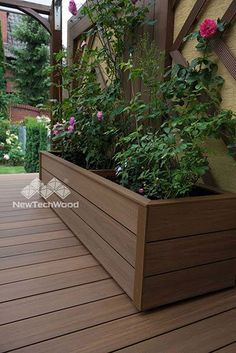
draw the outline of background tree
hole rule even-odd
[[[14,75],[14,79],[18,93],[23,103],[35,106],[43,103],[48,99],[50,81],[49,80],[48,74],[46,69],[49,63],[49,35],[45,29],[38,22],[27,16],[23,16],[23,17],[19,24],[14,28],[13,35],[15,40],[21,43],[22,45],[11,49],[16,59],[9,65]]]
[[[2,36],[1,25],[1,20],[0,22],[0,120],[1,120],[6,117],[7,109],[7,101],[6,88],[5,73],[4,52]]]

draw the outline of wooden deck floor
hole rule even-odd
[[[20,195],[20,191],[33,177],[32,175],[0,176],[0,352],[35,353],[104,353],[112,352],[127,353],[236,353],[236,290],[231,290],[170,306],[146,313],[138,313],[129,299],[92,256],[52,211],[39,209],[17,210],[12,208],[12,201],[23,199]]]

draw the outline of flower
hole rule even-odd
[[[10,145],[11,144],[11,140],[8,138],[7,140],[6,138],[6,143]]]
[[[7,130],[6,133],[7,136],[11,135],[10,134],[10,130]]]
[[[97,117],[98,121],[102,121],[103,119],[103,112],[102,111],[98,111],[97,113]]]
[[[74,133],[74,125],[69,125],[68,130],[68,132],[72,133],[73,131]]]
[[[10,158],[11,157],[7,154],[4,154],[3,159],[8,161]]]
[[[215,20],[211,19],[206,19],[201,23],[200,28],[200,33],[201,37],[206,38],[210,38],[216,34],[217,30],[217,24]]]
[[[139,188],[138,192],[141,194],[144,194],[144,189],[143,188]]]
[[[75,16],[77,15],[78,11],[77,12],[77,7],[74,1],[75,0],[70,0],[69,4],[69,8],[68,8],[70,13]]]
[[[69,124],[70,126],[74,126],[76,122],[75,118],[73,117],[72,116],[69,120]]]

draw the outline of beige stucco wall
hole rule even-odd
[[[207,144],[209,152],[209,157],[211,165],[212,173],[217,183],[222,189],[236,192],[236,162],[228,153],[227,149],[222,141],[215,141],[208,141]],[[218,58],[213,53],[212,58],[219,66],[219,74],[225,78],[225,84],[222,93],[223,102],[222,107],[236,111],[236,82]],[[194,30],[198,29],[200,23],[206,18],[215,18],[213,19],[221,18],[232,1],[233,0],[209,0],[204,12],[200,17],[196,25]],[[196,1],[197,0],[180,0],[180,1],[176,9],[175,20],[175,28],[174,33],[175,39],[179,32]],[[224,36],[225,41],[236,58],[236,23],[234,23]],[[183,46],[182,53],[189,62],[193,58],[199,55],[195,47],[197,41],[190,41]]]

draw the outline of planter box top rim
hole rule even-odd
[[[205,202],[213,201],[211,202],[217,201],[221,201],[227,199],[236,199],[236,193],[223,192],[219,189],[219,194],[214,195],[198,196],[192,196],[174,199],[170,199],[152,200],[138,194],[134,192],[103,177],[70,162],[49,152],[42,151],[39,153],[43,156],[46,156],[55,160],[65,165],[89,178],[102,185],[107,186],[113,190],[124,196],[128,198],[132,201],[138,203],[143,206],[152,206],[165,205],[187,203],[200,202],[207,201]]]

